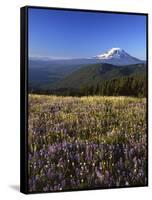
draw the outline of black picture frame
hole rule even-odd
[[[25,194],[44,193],[49,193],[52,191],[46,192],[29,192],[28,189],[28,9],[30,8],[34,8],[50,10],[56,10],[73,11],[77,12],[78,11],[84,11],[84,15],[86,12],[105,13],[114,13],[120,15],[118,14],[137,15],[142,15],[146,16],[146,47],[147,45],[146,54],[146,60],[147,68],[146,72],[147,92],[146,104],[147,108],[146,112],[147,130],[147,167],[146,165],[147,171],[147,176],[148,178],[148,64],[148,13],[125,12],[115,11],[92,10],[83,9],[67,8],[49,7],[29,6],[25,6],[20,9],[20,192],[21,192]],[[124,188],[124,187],[119,186],[121,187],[103,188],[97,188],[73,190],[68,190],[66,191],[71,191],[90,190],[105,189]],[[142,187],[137,185],[138,186],[125,186],[125,188],[133,187]],[[142,186],[148,186],[148,180],[147,178],[147,183]],[[66,190],[61,191],[65,192]]]

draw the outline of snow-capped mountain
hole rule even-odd
[[[31,57],[29,58],[30,62],[30,66],[35,66],[37,67],[38,65],[43,67],[45,65],[50,65],[52,69],[53,67],[54,66],[59,65],[74,66],[72,67],[76,69],[76,65],[79,66],[80,66],[99,63],[105,63],[112,64],[117,66],[130,65],[144,63],[146,62],[132,56],[120,48],[113,48],[108,51],[104,53],[100,54],[96,56],[85,58],[61,58],[43,57]],[[70,67],[67,68],[70,69]],[[56,67],[55,68],[56,70]]]
[[[143,63],[143,61],[130,55],[122,49],[120,48],[114,48],[110,49],[110,50],[106,52],[101,54],[94,57],[95,58],[99,60],[104,63],[107,63],[115,65],[125,65],[136,64]]]

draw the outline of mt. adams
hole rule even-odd
[[[81,66],[88,65],[88,64],[105,63],[111,64],[117,66],[129,65],[138,64],[146,63],[143,61],[130,55],[122,49],[120,48],[113,48],[108,51],[99,55],[94,56],[89,58],[80,58],[62,59],[52,59],[48,57],[47,59],[42,57],[40,58],[30,58],[30,67],[37,66],[43,67],[43,69],[46,65],[51,67],[52,69],[54,66],[57,71],[60,69],[57,69],[56,65],[64,67],[64,70],[67,66],[68,68],[67,72],[68,71],[70,70],[70,67],[75,70]]]
[[[95,59],[100,60],[101,63],[107,63],[115,65],[129,65],[143,63],[143,61],[132,56],[127,53],[122,49],[118,48],[113,48],[108,51],[102,54],[98,55],[93,58],[97,58]]]

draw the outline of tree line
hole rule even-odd
[[[31,88],[29,89],[29,93],[46,94],[62,96],[92,96],[96,95],[103,96],[127,96],[142,97],[146,97],[147,95],[147,85],[146,76],[144,75],[137,75],[133,76],[125,76],[118,78],[110,80],[104,80],[97,83],[98,84],[82,86],[80,89],[70,88],[49,89],[35,89]]]
[[[132,76],[130,77],[123,77],[111,80],[105,80],[101,82],[100,82],[96,85],[88,86],[81,88],[81,92],[86,96],[87,95],[92,95],[111,96],[129,96],[142,97],[146,97],[147,93],[147,89],[146,78],[145,76]]]

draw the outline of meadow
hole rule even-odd
[[[120,97],[103,97],[99,96],[73,97],[65,97],[29,94],[28,140],[28,178],[29,176],[28,188],[30,192],[55,191],[100,188],[122,187],[135,186],[143,186],[147,184],[147,134],[146,111],[146,98]]]

